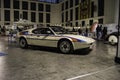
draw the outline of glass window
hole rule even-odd
[[[95,10],[94,2],[91,2],[91,17],[94,17],[94,8]]]
[[[62,22],[64,22],[64,13],[62,13]]]
[[[40,33],[43,34],[53,34],[51,30],[48,28],[44,28],[42,29],[41,29]]]
[[[15,9],[19,9],[20,7],[19,1],[15,0],[13,2],[13,8]]]
[[[50,24],[46,24],[47,27],[50,27]]]
[[[78,8],[79,7],[75,8],[75,20],[78,20],[78,15],[79,11],[78,13]]]
[[[23,19],[26,19],[27,21],[28,17],[28,12],[23,11]]]
[[[19,11],[14,11],[14,21],[18,21],[19,19]]]
[[[0,1],[0,9],[1,7],[1,0]]]
[[[40,29],[39,28],[34,30],[31,32],[35,34],[40,34]]]
[[[10,8],[10,0],[4,0],[4,8]]]
[[[20,14],[20,18],[23,18],[23,14]]]
[[[75,5],[78,5],[79,4],[79,0],[75,0]]]
[[[68,1],[66,1],[65,4],[65,6],[66,4],[65,9],[68,9]]]
[[[64,3],[62,3],[62,12],[64,9]]]
[[[40,11],[44,11],[44,5],[40,3],[38,5],[38,10]]]
[[[71,24],[70,22],[70,26],[73,26],[72,22]]]
[[[103,18],[99,19],[98,18],[99,24],[103,24]]]
[[[85,0],[81,0],[81,3],[85,2]]]
[[[66,16],[65,20],[67,23],[68,19],[68,11],[66,11],[66,15],[64,16]]]
[[[73,10],[70,10],[70,21],[74,20],[73,19]]]
[[[28,10],[28,2],[24,1],[22,3],[22,9],[24,10]]]
[[[43,13],[39,13],[39,22],[43,22]]]
[[[9,25],[11,24],[7,22],[7,24],[5,21],[4,25]]]
[[[90,27],[93,23],[93,20],[91,20],[89,21]]]
[[[32,22],[36,22],[36,16],[35,12],[31,12],[31,20]]]
[[[36,3],[31,3],[31,8],[30,6],[31,10],[36,10]]]
[[[50,12],[51,10],[51,6],[50,5],[46,5],[46,12]]]
[[[39,28],[32,31],[32,32],[36,34],[53,34],[51,30],[48,28]]]
[[[70,7],[73,7],[73,0],[70,0]]]
[[[76,24],[76,27],[78,27],[78,22],[74,23]]]
[[[5,13],[4,17],[5,21],[10,21],[10,10],[5,10],[4,15]]]
[[[35,34],[40,34],[40,29],[39,28],[34,30],[31,32]]]
[[[50,23],[50,14],[48,12],[46,15],[46,23]]]
[[[98,0],[98,16],[104,16],[104,0]]]
[[[82,27],[85,26],[85,21],[82,21]]]

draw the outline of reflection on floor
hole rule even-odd
[[[119,65],[114,62],[114,58],[116,53],[116,48],[115,46],[111,46],[107,44],[103,44],[101,41],[97,41],[96,44],[96,46],[93,51],[92,51],[87,54],[80,54],[84,51],[79,50],[79,51],[73,54],[62,54],[57,51],[57,49],[41,47],[35,47],[33,48],[31,47],[27,49],[22,49],[14,43],[10,44],[9,45],[6,37],[0,37],[0,52],[3,53],[7,54],[8,55],[0,56],[0,80],[68,80],[66,79],[71,80],[119,80],[120,78],[120,65]]]

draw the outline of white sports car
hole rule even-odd
[[[17,41],[18,42],[20,47],[22,48],[26,48],[29,45],[43,46],[52,47],[56,47],[63,53],[71,53],[75,50],[83,48],[89,48],[93,45],[95,41],[94,39],[79,35],[75,35],[66,33],[66,31],[64,29],[55,27],[47,27],[43,28],[35,28],[23,31],[18,33],[16,37]]]

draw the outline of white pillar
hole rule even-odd
[[[115,23],[119,24],[118,23],[119,11],[119,0],[114,0],[116,1],[115,4],[115,15],[114,20],[115,18]]]
[[[119,0],[118,4],[119,2],[119,6],[118,9],[119,7],[118,12],[118,41],[116,54],[115,58],[115,62],[120,64],[120,0]]]
[[[1,0],[1,21],[3,26],[4,24],[3,25],[4,21],[3,23],[4,20],[4,12],[3,5],[4,7],[3,2],[3,0]]]

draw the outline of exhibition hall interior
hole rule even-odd
[[[120,0],[0,0],[0,80],[119,80],[120,78]]]

